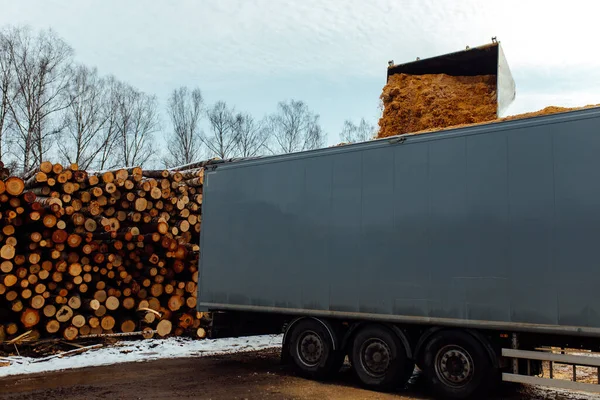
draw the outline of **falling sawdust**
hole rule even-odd
[[[380,96],[384,110],[379,123],[380,128],[376,138],[382,138],[407,133],[416,134],[432,132],[448,129],[527,118],[578,110],[600,106],[596,104],[570,108],[564,107],[550,106],[538,111],[498,118],[496,116],[497,105],[496,100],[496,77],[492,75],[465,77],[456,77],[443,74],[417,75],[398,74],[390,77]]]
[[[383,107],[383,114],[379,122],[378,138],[439,128],[443,129],[450,126],[490,121],[496,118],[496,75],[466,76],[452,76],[445,74],[411,75],[404,74],[391,75],[380,96]]]

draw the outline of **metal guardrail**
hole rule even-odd
[[[595,367],[598,369],[598,377],[600,378],[600,357],[595,357],[567,354],[558,354],[541,351],[536,351],[512,349],[503,348],[501,353],[503,357],[511,358],[516,361],[516,359],[524,359],[528,360],[528,373],[529,371],[529,360],[546,361],[550,362],[550,378],[545,378],[519,374],[518,369],[514,369],[513,373],[502,373],[502,380],[506,382],[510,382],[544,386],[572,390],[577,390],[595,393],[600,393],[600,379],[597,384],[589,383],[577,382],[576,373],[576,366]],[[567,364],[573,366],[573,381],[553,378],[553,363]]]

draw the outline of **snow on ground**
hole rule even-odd
[[[82,353],[60,358],[58,354],[40,358],[20,357],[16,356],[0,358],[1,361],[10,361],[10,366],[0,368],[0,377],[55,371],[69,369],[109,365],[130,362],[140,362],[161,359],[206,356],[261,350],[281,347],[283,335],[265,335],[238,338],[208,339],[201,340],[177,337],[165,339],[152,339],[136,341],[120,341],[116,343]]]

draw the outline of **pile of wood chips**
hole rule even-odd
[[[577,107],[569,107],[549,106],[537,111],[497,118],[496,75],[466,76],[452,76],[444,74],[415,75],[403,74],[395,74],[390,77],[380,96],[383,112],[379,122],[378,139],[408,133],[424,133],[485,123],[492,123],[540,116],[585,109],[600,106],[600,103]]]
[[[0,343],[24,336],[31,342],[42,338],[63,338],[69,340],[106,334],[125,333],[138,333],[148,338],[154,335],[185,335],[202,338],[206,336],[205,323],[208,316],[196,312],[200,226],[204,168],[209,161],[180,170],[145,170],[134,168],[92,173],[80,170],[74,165],[66,167],[48,162],[22,177],[10,176],[4,166],[0,166]]]
[[[380,97],[382,101],[383,114],[379,121],[379,127],[378,138],[382,138],[402,134],[447,127],[456,125],[477,123],[494,120],[497,115],[496,86],[496,75],[468,76],[452,76],[444,74],[416,75],[397,74],[391,76]]]

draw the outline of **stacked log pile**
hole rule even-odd
[[[182,171],[129,169],[99,172],[84,172],[75,165],[66,166],[44,162],[35,170],[21,177],[9,176],[4,166],[0,166],[0,342],[27,333],[31,338],[62,337],[67,340],[109,333],[143,332],[144,337],[175,335],[204,336],[203,315],[195,310],[198,278],[199,236],[201,224],[202,188],[205,162]]]

